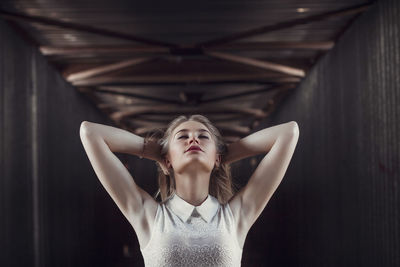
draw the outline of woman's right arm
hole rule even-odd
[[[154,219],[154,215],[157,209],[157,202],[145,191],[137,185],[129,172],[126,168],[113,152],[128,153],[130,154],[141,155],[145,138],[136,135],[125,130],[101,124],[83,121],[80,127],[80,137],[85,150],[92,166],[101,183],[114,201],[123,214],[132,225],[137,227],[143,231],[148,231],[149,227],[148,222]],[[143,156],[150,159],[157,160],[160,158],[156,143],[152,143],[149,150],[146,145],[146,152]]]

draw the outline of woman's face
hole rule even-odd
[[[187,121],[182,123],[174,129],[170,138],[169,149],[167,155],[167,165],[170,169],[172,167],[175,173],[180,173],[186,170],[189,171],[195,171],[202,170],[210,173],[217,163],[217,167],[220,159],[217,155],[216,144],[210,132],[204,124],[196,121]],[[192,146],[198,146],[201,150],[187,150]]]

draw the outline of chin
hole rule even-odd
[[[196,168],[196,170],[200,170],[207,171],[211,173],[212,169],[209,168],[214,166],[209,166],[209,163],[193,158],[192,160],[188,160],[190,161],[179,169],[183,170],[192,168]]]

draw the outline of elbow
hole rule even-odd
[[[291,121],[287,124],[289,125],[289,129],[288,132],[293,136],[298,136],[299,134],[299,129],[298,125],[296,121]]]
[[[81,123],[79,132],[81,136],[84,135],[88,134],[89,130],[90,126],[89,128],[90,122],[86,121],[82,121],[82,123]]]

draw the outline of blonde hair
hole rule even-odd
[[[169,149],[169,139],[175,128],[179,126],[182,123],[188,121],[196,121],[205,125],[211,133],[216,144],[217,154],[220,154],[222,162],[218,167],[214,166],[210,176],[209,194],[217,198],[220,203],[223,204],[227,203],[237,190],[238,186],[232,180],[230,164],[223,163],[223,159],[227,151],[227,146],[222,137],[219,131],[210,121],[207,117],[198,114],[187,116],[181,115],[172,120],[168,125],[165,131],[158,129],[157,132],[163,136],[156,141],[161,145],[161,155],[164,159]],[[169,175],[164,174],[159,162],[156,161],[158,173],[158,184],[159,188],[154,196],[155,200],[160,194],[161,198],[161,202],[164,202],[176,192],[176,185],[173,171],[169,171]],[[154,138],[154,136],[148,138]]]

